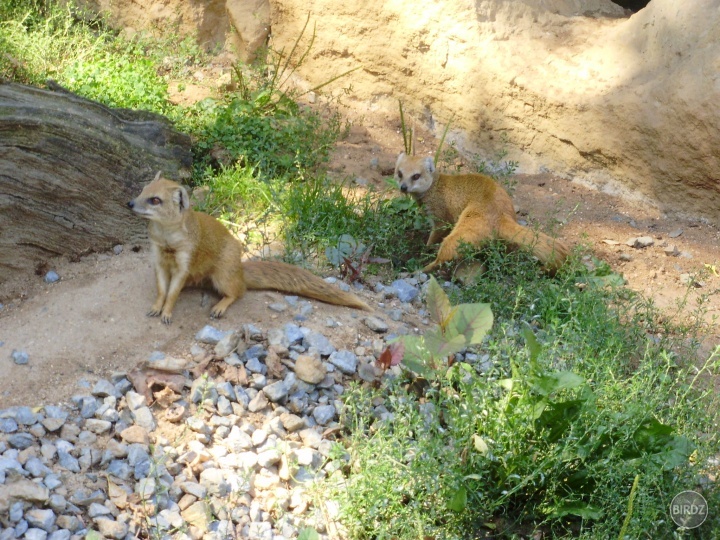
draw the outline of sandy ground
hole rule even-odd
[[[204,299],[202,291],[190,290],[181,295],[170,327],[145,315],[156,293],[147,247],[124,246],[123,253],[92,255],[74,264],[60,259],[49,264],[63,278],[55,284],[45,284],[40,275],[23,276],[13,282],[0,285],[0,301],[5,305],[0,312],[0,409],[13,405],[35,405],[60,402],[85,391],[96,379],[109,377],[112,372],[129,370],[157,350],[178,356],[188,356],[195,333],[208,323],[222,329],[236,329],[249,322],[265,330],[292,321],[292,314],[277,314],[267,308],[267,304],[283,299],[281,293],[253,291],[230,308],[224,320],[212,321],[207,317],[215,296]],[[514,197],[521,219],[544,226],[557,219],[559,236],[574,244],[582,243],[627,278],[629,286],[651,297],[672,316],[678,313],[678,302],[686,299],[693,308],[700,299],[704,301],[707,322],[712,322],[720,307],[718,296],[720,278],[705,266],[720,265],[720,230],[713,225],[690,219],[668,218],[655,209],[638,206],[550,174],[537,176],[518,175]],[[389,175],[402,142],[396,119],[352,104],[344,111],[352,125],[348,137],[338,144],[330,169],[337,178],[362,179],[371,185],[384,185],[383,175]],[[357,311],[316,303],[313,317],[305,324],[322,331],[325,319],[330,316],[343,324],[347,345],[354,345],[360,323]],[[638,249],[624,245],[629,238],[651,236],[655,243],[650,248]],[[30,358],[28,365],[16,365],[10,357],[14,349],[26,350]],[[698,288],[682,283],[681,274],[702,272]],[[433,153],[429,138],[419,138],[419,152]],[[705,345],[707,351],[719,341],[715,326]],[[666,256],[664,248],[675,245],[680,256]]]

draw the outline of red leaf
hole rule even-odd
[[[383,370],[387,370],[391,366],[392,358],[392,354],[388,346],[380,355],[376,361],[377,366]]]
[[[394,342],[387,347],[380,355],[376,362],[377,366],[384,370],[386,370],[393,366],[400,364],[404,356],[405,348],[403,342]]]

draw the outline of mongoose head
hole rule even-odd
[[[430,189],[436,176],[436,169],[432,157],[409,156],[402,152],[398,157],[395,169],[395,177],[403,193],[409,193],[419,197]]]
[[[177,183],[162,177],[161,172],[158,172],[153,181],[146,185],[139,196],[127,203],[128,207],[140,216],[153,221],[164,222],[181,220],[184,214],[190,207],[189,195],[186,189]]]

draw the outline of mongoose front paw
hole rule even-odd
[[[171,324],[172,320],[172,315],[168,315],[164,314],[161,316],[161,320],[163,324],[167,325]]]
[[[152,309],[146,313],[146,316],[151,317],[156,317],[160,315],[161,311],[161,310]]]
[[[210,316],[211,319],[220,319],[223,315],[224,312],[220,311],[211,311]]]

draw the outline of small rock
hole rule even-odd
[[[630,254],[623,252],[621,254],[620,252],[619,258],[621,261],[628,262],[632,261],[632,257]]]
[[[199,481],[200,485],[206,488],[208,495],[213,496],[223,497],[229,494],[231,487],[225,478],[226,472],[218,468],[209,468],[204,470],[200,474]]]
[[[215,328],[209,325],[205,325],[195,336],[195,340],[204,343],[208,344],[215,345],[221,341],[226,334],[226,333]]]
[[[106,420],[94,419],[90,418],[85,421],[85,428],[93,433],[98,435],[108,433],[112,427],[112,423]]]
[[[280,419],[282,423],[284,428],[289,432],[294,432],[306,427],[306,423],[304,419],[294,414],[285,412],[281,414]]]
[[[306,349],[310,350],[311,348],[315,350],[322,356],[328,356],[334,352],[335,348],[325,336],[317,332],[310,331],[303,339],[303,344]]]
[[[680,252],[675,244],[670,246],[666,247],[663,251],[666,256],[671,256],[676,257],[680,255]]]
[[[118,540],[124,539],[128,533],[128,525],[125,523],[105,518],[98,518],[94,520],[99,532],[103,537]]]
[[[321,425],[325,425],[333,419],[336,413],[335,407],[331,405],[317,405],[313,411],[313,417],[317,423]]]
[[[0,433],[15,433],[18,429],[18,423],[12,418],[0,418]]]
[[[53,283],[57,282],[60,278],[58,274],[53,270],[51,270],[46,273],[44,277],[44,281],[47,283]]]
[[[269,400],[275,403],[287,397],[289,389],[288,388],[284,381],[279,381],[272,384],[265,386],[262,390],[265,394]]]
[[[124,442],[131,444],[141,444],[147,446],[149,445],[149,437],[148,430],[139,425],[133,425],[121,431],[120,436]],[[113,451],[115,457],[124,457],[121,450],[120,455]],[[127,455],[127,448],[124,448],[124,454]]]
[[[353,352],[346,350],[342,350],[333,352],[328,359],[328,361],[339,369],[343,373],[347,375],[351,375],[355,373],[357,368],[357,357]]]
[[[276,303],[272,303],[268,305],[268,308],[272,311],[279,313],[286,311],[288,307],[285,303],[278,302]]]
[[[318,448],[322,440],[322,436],[316,430],[311,428],[300,430],[299,434],[303,444],[305,446],[313,448]]]
[[[294,367],[297,378],[305,382],[312,384],[319,384],[324,379],[327,372],[325,366],[321,360],[313,356],[307,355],[301,355],[296,359]]]
[[[114,246],[113,247],[113,253],[116,255],[120,255],[123,251],[123,246],[122,244],[118,244]]]
[[[625,242],[628,246],[639,249],[645,248],[654,245],[654,238],[647,236],[642,237],[632,238]]]
[[[221,338],[215,346],[214,351],[216,357],[220,358],[224,358],[230,355],[237,348],[240,336],[238,332],[228,332],[225,336]]]
[[[364,324],[373,331],[377,333],[383,333],[387,332],[389,328],[387,324],[381,319],[377,317],[371,316],[363,319]]]
[[[13,350],[11,356],[16,365],[24,365],[28,364],[29,360],[29,356],[27,352],[20,350]]]
[[[252,399],[248,405],[248,410],[253,413],[261,410],[268,406],[268,398],[264,392],[258,392],[258,394]]]
[[[684,231],[681,229],[677,229],[672,231],[667,235],[671,238],[676,238],[682,235]]]
[[[55,523],[56,517],[53,511],[49,509],[41,509],[33,508],[25,513],[24,517],[32,527],[42,529],[43,531],[50,532]]]
[[[398,299],[402,302],[410,302],[419,296],[419,291],[417,287],[415,287],[403,279],[398,279],[400,280],[396,280],[392,283],[392,287],[395,289]]]

